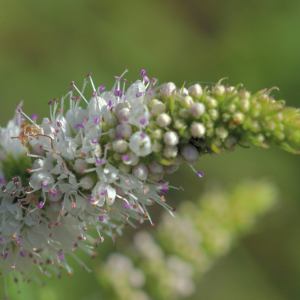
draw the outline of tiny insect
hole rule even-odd
[[[60,155],[61,153],[58,154],[55,150],[53,144],[53,138],[47,135],[44,135],[39,133],[41,129],[38,126],[34,125],[29,125],[29,124],[25,122],[21,124],[21,131],[18,137],[11,137],[11,139],[19,139],[24,147],[25,147],[29,139],[27,138],[30,137],[36,137],[40,136],[49,138],[51,141],[51,147],[53,151],[56,155]]]

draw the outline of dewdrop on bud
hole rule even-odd
[[[248,99],[244,99],[240,102],[240,106],[243,111],[246,112],[249,110],[250,106],[250,101]]]
[[[223,127],[218,127],[216,130],[216,135],[221,139],[225,139],[228,135],[228,131]]]
[[[159,126],[164,128],[165,127],[169,126],[171,124],[172,120],[170,116],[165,113],[162,113],[162,114],[158,116],[156,120]]]
[[[233,115],[233,119],[235,123],[239,123],[243,122],[244,118],[244,114],[240,112],[238,112]]]
[[[150,163],[149,167],[150,171],[155,174],[157,173],[161,173],[163,172],[163,168],[162,164],[159,163],[155,160],[154,160]]]
[[[216,87],[215,85],[214,91],[217,96],[223,96],[225,92],[225,87],[222,85],[217,85]]]
[[[195,103],[191,105],[189,110],[191,115],[195,117],[196,118],[197,118],[201,116],[202,116],[205,111],[205,105],[202,103]]]
[[[192,97],[190,96],[185,96],[182,100],[182,104],[186,107],[190,107],[194,102]]]
[[[167,98],[173,94],[174,94],[176,90],[176,85],[172,82],[170,82],[166,84],[162,87],[161,92],[164,97]]]
[[[163,155],[167,158],[173,158],[177,156],[178,151],[178,147],[176,146],[167,146],[164,148]]]
[[[169,131],[165,133],[164,137],[164,141],[166,145],[170,146],[174,146],[178,144],[179,142],[179,138],[177,133],[173,131]]]
[[[199,154],[195,146],[194,146],[190,144],[186,144],[188,145],[184,146],[181,152],[181,153],[186,160],[191,163],[197,162],[199,158]]]
[[[141,163],[137,165],[133,170],[133,172],[134,176],[141,180],[146,180],[148,175],[148,170],[145,164]]]
[[[190,95],[193,96],[198,97],[198,98],[202,96],[203,92],[203,90],[200,84],[196,84],[191,86],[190,86],[188,90]]]
[[[91,189],[94,183],[93,182],[92,178],[88,176],[85,176],[87,177],[82,178],[79,183],[79,186],[86,190],[87,190]]]
[[[206,131],[206,130],[205,126],[201,123],[193,123],[191,127],[191,133],[194,138],[200,138],[204,136]]]
[[[157,101],[153,106],[152,110],[154,114],[160,114],[165,112],[166,111],[166,107],[164,103],[160,101]]]
[[[115,140],[112,144],[114,152],[115,151],[121,153],[125,152],[127,150],[128,144],[125,140],[121,139],[119,140]]]
[[[161,129],[158,129],[154,130],[151,134],[152,138],[154,139],[161,140],[164,136],[164,131]]]
[[[130,137],[132,132],[132,129],[130,125],[126,123],[123,123],[125,124],[119,125],[117,127],[117,133],[123,137],[126,138]]]

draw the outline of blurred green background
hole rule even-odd
[[[285,99],[290,106],[300,106],[299,84],[300,66],[300,0],[254,0],[244,1],[236,0],[184,1],[180,0],[150,1],[105,1],[87,0],[17,1],[1,0],[0,7],[0,125],[4,126],[12,116],[16,102],[25,99],[24,111],[29,114],[36,113],[42,116],[48,116],[48,101],[66,93],[72,79],[79,84],[89,72],[93,72],[93,79],[97,86],[104,84],[108,87],[114,83],[113,76],[121,74],[126,68],[130,71],[125,77],[130,81],[136,81],[141,69],[146,69],[149,76],[159,78],[161,83],[171,81],[180,86],[185,82],[215,82],[226,76],[230,85],[241,83],[251,92],[276,86],[281,90],[272,92],[276,99]],[[281,193],[281,201],[277,208],[262,219],[252,234],[241,240],[228,256],[222,258],[197,286],[197,292],[193,299],[216,300],[249,299],[300,299],[300,178],[299,158],[276,149],[262,150],[253,148],[249,150],[239,149],[233,153],[203,158],[198,167],[206,174],[201,183],[188,168],[182,168],[179,174],[169,177],[174,184],[186,187],[185,193],[170,192],[169,199],[176,205],[185,200],[195,200],[209,180],[216,181],[224,187],[229,187],[243,177],[258,179],[268,177],[276,183]],[[17,296],[17,285],[10,283],[10,294],[12,299],[104,299],[94,273],[88,274],[73,262],[75,273],[72,278],[65,275],[61,281],[54,279],[42,288],[33,283],[20,285],[23,294]],[[118,251],[119,246],[113,247],[108,239],[99,249],[98,259],[91,261],[82,254],[83,259],[96,270],[100,263],[112,251]],[[130,228],[124,232],[129,236],[134,233]]]

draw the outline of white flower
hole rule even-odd
[[[143,103],[144,93],[145,95],[146,88],[144,84],[141,80],[137,80],[135,83],[131,84],[126,93],[126,99],[132,106],[136,105],[141,104]]]
[[[103,85],[97,91],[89,73],[89,77],[94,91],[89,102],[84,96],[85,81],[83,89],[79,90],[73,82],[71,90],[62,99],[60,104],[57,98],[48,103],[50,110],[50,118],[44,118],[41,125],[35,124],[25,125],[25,132],[21,133],[21,118],[25,117],[31,122],[30,118],[18,108],[15,118],[8,126],[0,131],[0,161],[10,154],[16,159],[26,152],[20,145],[31,144],[26,154],[32,161],[28,160],[23,173],[13,178],[5,178],[9,181],[6,185],[3,177],[8,169],[0,171],[0,179],[4,186],[0,192],[0,238],[0,251],[5,255],[8,250],[8,264],[0,262],[0,267],[10,274],[11,263],[19,271],[25,273],[36,265],[44,273],[43,263],[48,259],[62,265],[71,276],[72,270],[66,260],[65,255],[73,253],[77,248],[84,248],[93,258],[96,254],[91,249],[84,246],[83,242],[93,240],[87,232],[89,226],[95,226],[99,235],[99,241],[103,241],[103,233],[111,237],[115,243],[115,232],[120,236],[125,223],[135,227],[134,219],[142,222],[147,218],[154,227],[146,207],[156,202],[172,213],[173,208],[167,204],[163,196],[170,187],[162,179],[165,172],[170,173],[178,169],[180,164],[186,161],[192,163],[198,159],[197,149],[191,145],[183,147],[176,128],[172,130],[168,128],[173,122],[173,116],[161,95],[154,91],[155,79],[149,80],[143,71],[143,81],[138,80],[125,91],[125,84],[121,88],[121,81],[125,73],[118,77],[111,91],[104,91]],[[186,89],[178,90],[172,82],[162,88],[161,92],[166,98],[170,96],[180,102],[187,93]],[[70,99],[70,108],[64,112],[64,106]],[[21,178],[25,180],[23,188]],[[35,264],[30,256],[37,260]],[[148,103],[152,108],[149,113]],[[55,268],[52,272],[60,273]],[[20,255],[22,259],[16,260]]]
[[[128,123],[134,125],[139,128],[144,128],[149,125],[149,119],[150,115],[147,106],[146,106],[142,104],[140,104],[133,106],[131,109],[129,119],[128,118]]]
[[[145,132],[140,131],[136,131],[130,138],[129,143],[129,148],[137,155],[141,157],[147,156],[148,155],[152,152],[151,145],[151,140],[149,136],[145,134]]]

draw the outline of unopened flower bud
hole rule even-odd
[[[107,124],[109,127],[113,127],[117,126],[118,122],[115,118],[111,118],[107,120]]]
[[[121,125],[119,125],[117,126],[117,130],[118,134],[125,138],[127,138],[131,136],[132,130],[131,126],[129,124],[125,123]]]
[[[177,133],[173,131],[169,131],[165,133],[164,138],[164,142],[169,146],[174,146],[178,144],[179,142],[179,138]]]
[[[250,101],[248,99],[244,99],[240,102],[240,106],[243,111],[246,112],[249,110],[250,106]]]
[[[118,116],[119,111],[123,109],[124,108],[129,108],[132,106],[128,103],[130,102],[125,101],[127,102],[122,102],[117,104],[115,110],[115,115]]]
[[[179,115],[184,119],[185,119],[189,118],[190,114],[188,109],[182,109],[179,111]]]
[[[186,160],[191,163],[196,162],[197,162],[199,158],[199,154],[195,146],[194,146],[190,144],[186,144],[188,145],[184,146],[181,152],[181,153]]]
[[[225,139],[228,135],[228,131],[223,127],[218,127],[216,130],[216,132],[217,136],[221,139]]]
[[[217,96],[223,96],[225,92],[225,87],[222,85],[217,85],[216,87],[215,85],[214,91]]]
[[[188,90],[190,95],[193,96],[197,97],[198,98],[202,96],[203,92],[203,90],[200,84],[196,84],[191,86],[190,86]]]
[[[196,118],[200,117],[205,111],[205,105],[202,103],[195,103],[191,105],[189,110],[192,116],[194,116]]]
[[[123,162],[121,163],[120,163],[119,167],[120,171],[126,174],[127,173],[130,171],[131,167],[130,165],[124,164]]]
[[[157,101],[153,106],[152,111],[153,109],[154,114],[160,114],[165,112],[166,111],[166,107],[164,103],[160,101]]]
[[[265,138],[264,137],[262,134],[258,134],[256,138],[259,142],[263,143]]]
[[[235,87],[234,86],[230,86],[226,88],[227,93],[230,93],[234,91],[235,89]],[[237,92],[236,90],[235,93]]]
[[[218,111],[215,109],[210,109],[209,112],[209,114],[212,120],[214,120],[214,121],[218,119],[219,115]]]
[[[153,131],[151,135],[153,139],[161,140],[164,136],[164,131],[161,129],[157,129]]]
[[[214,135],[214,129],[208,129],[206,132],[206,136],[209,137],[213,137]]]
[[[178,152],[178,148],[175,146],[167,146],[164,148],[163,155],[168,158],[172,158],[176,157],[176,156]]]
[[[139,158],[135,153],[131,152],[128,154],[129,160],[130,161],[132,162],[128,165],[130,165],[134,166],[138,164],[140,159]]]
[[[176,90],[176,85],[172,82],[170,82],[166,84],[162,87],[161,92],[164,97],[167,98],[173,94],[174,94]]]
[[[232,113],[234,113],[236,110],[236,105],[234,104],[230,104],[228,108],[228,111]]]
[[[182,104],[186,107],[190,107],[190,104],[191,106],[194,102],[192,97],[190,96],[185,96],[182,100]]]
[[[113,128],[109,130],[109,135],[111,138],[115,138],[115,137],[117,134],[117,129],[115,128]]]
[[[240,112],[238,112],[234,114],[233,117],[234,122],[239,123],[240,123],[244,121],[244,114]]]
[[[249,99],[251,95],[250,92],[246,91],[244,91],[241,95],[243,99]]]
[[[141,163],[139,164],[134,168],[133,172],[134,176],[141,180],[146,180],[148,175],[148,170],[145,164]]]
[[[201,123],[193,123],[191,126],[191,133],[194,138],[200,138],[204,136],[206,131],[206,130],[205,126]]]
[[[150,171],[153,173],[161,173],[163,172],[163,168],[162,164],[159,163],[155,160],[153,160],[149,166]]]
[[[171,174],[178,170],[179,168],[179,166],[177,165],[170,165],[168,166],[164,166],[164,172],[170,174]]]
[[[91,177],[87,176],[83,178],[80,180],[79,187],[80,185],[83,189],[87,190],[91,189],[93,185],[93,181]]]
[[[191,139],[192,135],[189,129],[188,128],[185,130],[184,131],[182,135],[183,137],[184,138],[188,140]]]
[[[209,128],[213,128],[215,124],[212,120],[208,120],[206,123],[206,127]]]
[[[112,144],[114,152],[115,151],[121,153],[125,152],[127,150],[128,144],[125,140],[121,139],[119,140],[115,140]]]
[[[224,122],[227,122],[230,118],[231,117],[230,114],[226,113],[224,113],[223,115],[222,113],[222,118]]]
[[[158,181],[162,179],[164,175],[163,171],[162,173],[148,173],[148,179],[150,179],[154,181]]]
[[[226,138],[226,139],[225,143],[228,148],[234,147],[236,145],[237,141],[238,140],[234,137],[230,137]]]
[[[121,158],[121,154],[116,152],[116,153],[113,154],[113,158],[116,160],[120,160]]]
[[[170,116],[165,113],[163,113],[159,115],[156,120],[159,126],[164,128],[165,127],[169,126],[171,124],[172,120]]]
[[[210,108],[215,108],[219,105],[218,104],[217,100],[213,99],[215,98],[207,97],[208,105]]]
[[[75,171],[80,173],[84,171],[87,167],[87,164],[85,160],[81,159],[77,159],[75,162],[74,166],[73,167]]]
[[[161,144],[156,141],[155,140],[152,146],[152,148],[153,152],[158,153],[161,151],[163,146],[161,145],[163,144]]]
[[[124,122],[128,121],[130,113],[130,110],[128,108],[124,108],[119,111],[117,116],[118,116],[119,121],[124,121]]]
[[[185,127],[186,125],[185,121],[181,119],[177,119],[174,124],[174,128],[179,130]]]

